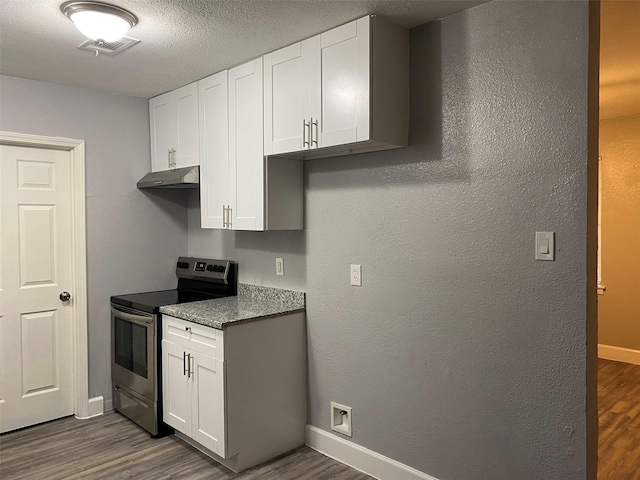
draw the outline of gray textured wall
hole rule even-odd
[[[112,95],[81,88],[63,86],[0,75],[0,130],[39,135],[68,137],[85,141],[86,168],[88,288],[89,370],[89,396],[104,395],[108,409],[111,401],[110,344],[110,322],[109,297],[115,294],[175,287],[173,268],[176,257],[187,250],[186,219],[186,200],[184,192],[145,194],[136,189],[135,184],[150,169],[148,103],[146,99]]]
[[[487,4],[412,31],[412,113],[410,147],[401,151],[308,163],[307,228],[307,274],[310,377],[309,381],[310,423],[328,430],[330,400],[353,407],[353,441],[442,479],[518,479],[585,478],[585,402],[587,85],[588,7],[586,3],[503,2]],[[534,231],[556,231],[557,262],[534,261]],[[348,263],[362,263],[363,288],[348,287]]]
[[[353,407],[353,441],[444,480],[585,479],[586,424],[585,420],[587,97],[588,2],[493,2],[412,30],[411,147],[402,150],[306,162],[306,231],[295,233],[241,233],[200,231],[196,197],[190,200],[189,253],[219,255],[240,260],[242,281],[304,289],[308,292],[309,423],[328,431],[330,400]],[[534,231],[556,231],[556,262],[534,261]],[[362,264],[363,287],[349,287],[349,263]],[[275,278],[273,257],[284,255],[288,276]]]
[[[239,232],[205,229],[200,229],[200,200],[198,191],[191,191],[188,195],[189,212],[188,217],[188,255],[201,257],[233,260],[239,262],[239,282],[300,290],[305,290],[306,282],[306,231]],[[275,260],[278,256],[284,258],[285,276],[275,276]]]

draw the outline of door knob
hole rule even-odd
[[[66,291],[63,291],[59,296],[60,300],[63,301],[69,301],[71,297],[70,293]]]

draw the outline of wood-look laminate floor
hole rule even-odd
[[[372,478],[305,447],[239,474],[235,474],[174,436],[154,440],[144,431],[119,414],[111,412],[94,419],[81,421],[71,417],[0,435],[0,476],[1,480],[117,479],[160,480],[164,479],[251,480],[368,480]],[[599,359],[598,401],[600,426],[598,480],[640,480],[640,366]]]
[[[599,360],[598,396],[599,424],[599,447],[598,480],[640,480],[640,366],[605,360]]]
[[[110,412],[102,416],[88,420],[80,420],[70,417],[0,435],[0,476],[1,480],[114,479],[158,480],[168,479],[207,480],[233,479],[238,480],[369,480],[373,478],[331,459],[307,447],[302,447],[286,455],[238,474],[233,472],[172,435],[161,439],[151,439],[147,433],[118,413]]]

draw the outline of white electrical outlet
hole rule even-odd
[[[361,269],[361,265],[357,265],[351,264],[350,269],[350,281],[352,286],[362,286]]]
[[[350,437],[352,437],[352,408],[332,402],[331,403],[331,428],[332,430]]]
[[[285,275],[284,274],[284,269],[283,258],[276,258],[276,275],[281,276]]]

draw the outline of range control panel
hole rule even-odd
[[[209,279],[226,280],[229,269],[232,262],[223,260],[218,260],[188,257],[179,257],[176,267],[176,273],[179,278],[196,278]]]

